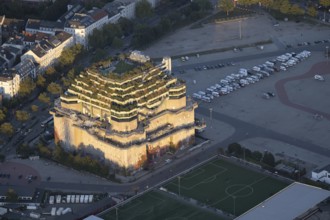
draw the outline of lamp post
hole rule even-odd
[[[234,211],[233,209],[234,213],[233,211],[234,216],[236,216],[236,196],[231,196],[233,197],[234,205]]]
[[[118,220],[118,207],[115,208],[116,212],[116,220]]]
[[[181,178],[182,177],[178,176],[178,184],[179,182],[178,187],[179,196],[181,196],[180,186],[180,182]]]
[[[242,39],[242,31],[241,28],[242,30],[241,24],[241,20],[239,20],[239,39]]]
[[[212,114],[213,108],[209,108],[210,114],[210,126],[212,129]]]
[[[328,50],[329,48],[330,47],[326,46],[326,55],[327,63],[328,65],[329,52]]]

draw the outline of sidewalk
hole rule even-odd
[[[298,166],[305,167],[307,171],[307,175],[311,173],[309,172],[318,167],[323,167],[330,163],[330,158],[317,154],[311,152],[289,144],[282,142],[276,140],[258,137],[259,138],[253,138],[244,140],[239,143],[252,151],[256,150],[262,152],[266,151],[270,152],[275,156],[276,160],[283,159],[289,161],[298,165]]]

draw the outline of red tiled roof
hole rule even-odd
[[[92,13],[91,16],[95,21],[97,21],[104,17],[108,15],[106,11],[102,9],[98,10]]]

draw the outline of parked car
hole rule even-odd
[[[325,81],[323,76],[319,75],[315,75],[314,78],[315,79],[321,81]]]

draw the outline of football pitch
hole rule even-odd
[[[186,204],[168,196],[161,192],[151,191],[140,197],[135,199],[121,207],[118,207],[117,211],[114,209],[110,211],[110,212],[101,217],[107,220],[148,220],[153,220],[157,219],[166,220],[192,220],[190,219],[199,220],[222,220],[219,216],[191,205]]]
[[[203,204],[219,209],[237,216],[247,211],[289,185],[289,183],[283,182],[264,174],[247,169],[220,159],[215,159],[177,178],[164,186],[167,190],[173,192],[182,196],[192,198]]]

